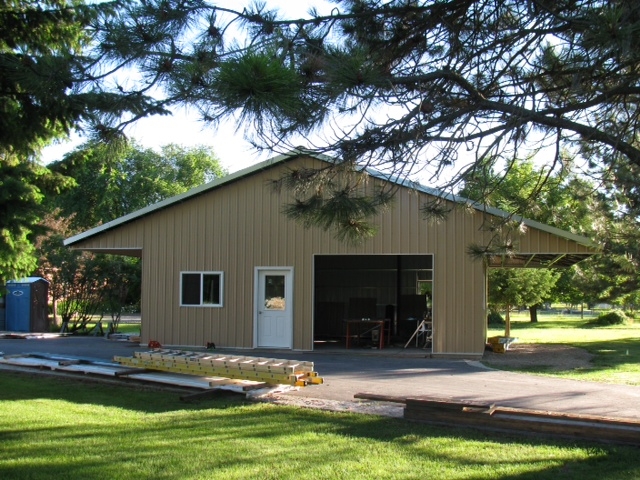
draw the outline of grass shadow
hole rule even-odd
[[[243,395],[238,395],[234,397],[225,396],[220,398],[214,398],[205,403],[191,402],[185,402],[179,399],[185,393],[174,390],[134,384],[115,384],[99,379],[94,379],[83,377],[74,378],[44,375],[28,372],[0,371],[0,400],[18,401],[23,400],[44,399],[59,400],[79,404],[93,404],[130,410],[146,413],[160,413],[181,410],[197,410],[209,408],[223,408],[249,403]],[[120,391],[121,395],[114,395],[114,391]]]
[[[516,320],[511,322],[511,329],[516,330],[536,329],[540,330],[585,328],[593,319],[588,318],[582,319],[571,319],[568,321],[565,319],[559,318],[554,320],[542,319],[537,322],[533,322],[521,320]]]
[[[597,342],[590,342],[576,343],[575,346],[585,349],[594,355],[592,362],[594,369],[606,369],[617,368],[623,365],[636,365],[640,364],[640,338],[626,338],[628,339],[609,340]],[[640,372],[640,367],[637,371]]]

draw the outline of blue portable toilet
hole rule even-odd
[[[8,281],[6,285],[7,292],[5,305],[6,321],[6,330],[16,332],[43,332],[48,331],[48,290],[49,282],[45,279],[38,277],[30,277],[21,279]]]

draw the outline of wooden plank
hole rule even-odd
[[[196,373],[186,365],[161,369],[156,368],[148,369],[144,368],[145,361],[131,357],[121,357],[122,363],[113,363],[95,362],[88,359],[77,359],[57,357],[54,359],[44,358],[40,355],[16,355],[9,358],[0,356],[0,363],[12,365],[50,369],[76,373],[105,375],[115,377],[127,377],[138,380],[205,389],[215,388],[231,390],[240,393],[267,387],[276,384],[294,385],[298,382],[311,383],[321,383],[322,378],[317,376],[307,380],[306,374],[298,374],[281,376],[268,374],[261,372],[244,372],[243,376],[235,379]],[[122,364],[135,364],[133,368],[123,369]],[[247,376],[254,377],[247,380]]]
[[[462,411],[463,408],[482,409],[488,409],[492,405],[469,401],[445,399],[441,398],[407,398],[406,402],[408,406],[410,405],[422,409],[449,410]]]
[[[462,408],[462,411],[468,413],[480,413],[489,415],[493,415],[496,411],[497,407],[495,404],[491,404],[488,408],[480,407],[482,408],[466,406]]]
[[[368,393],[358,393],[354,394],[354,398],[368,400],[386,402],[404,404],[406,404],[406,397],[393,396]]]
[[[116,377],[115,376],[118,367],[112,367],[99,365],[83,364],[74,364],[76,365],[59,366],[56,370],[86,374],[93,374]]]
[[[187,375],[172,374],[161,372],[157,372],[153,373],[145,373],[133,374],[128,377],[133,379],[176,386],[180,386],[203,389],[209,389],[210,387],[208,381],[204,378]]]
[[[188,402],[192,402],[199,401],[223,396],[236,395],[244,393],[231,390],[215,388],[204,390],[204,391],[183,395],[179,397],[181,401]]]
[[[115,372],[115,376],[118,377],[122,377],[134,374],[141,373],[149,372],[150,371],[146,369],[136,368],[131,368],[129,369],[119,370]]]
[[[240,379],[220,378],[215,379],[210,379],[209,384],[211,387],[234,386],[239,388],[243,391],[248,391],[263,388],[269,385],[264,382],[258,382],[247,380]]]
[[[594,415],[551,411],[545,411],[499,406],[496,411],[502,414],[512,414],[521,416],[525,416],[549,418],[567,419],[575,421],[581,421],[597,423],[623,425],[640,428],[640,420],[629,418],[620,418]]]
[[[409,420],[453,426],[471,427],[506,432],[556,436],[602,442],[640,445],[640,421],[590,415],[524,409],[477,404],[470,402],[451,401],[417,398],[407,398],[404,417]]]
[[[59,364],[58,361],[48,360],[43,359],[33,358],[22,356],[15,356],[11,358],[4,357],[0,362],[11,365],[33,367],[44,368],[48,368],[52,370],[55,370],[59,368]]]
[[[508,414],[544,419],[561,419],[569,421],[582,421],[592,423],[601,423],[609,425],[613,424],[640,427],[640,420],[633,419],[629,419],[564,412],[547,411],[519,408],[499,406],[495,404],[489,405],[466,401],[454,401],[441,399],[407,398],[406,403],[417,410],[425,411],[448,410],[460,411],[470,413],[478,412],[486,414],[488,410],[493,413]]]

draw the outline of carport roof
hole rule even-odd
[[[491,268],[564,268],[569,267],[593,255],[594,253],[551,254],[529,253],[531,254],[518,253],[511,255],[494,255],[488,256],[488,266]]]
[[[336,163],[335,159],[326,155],[310,154],[303,148],[299,148],[288,153],[274,157],[250,167],[194,188],[188,191],[126,215],[71,237],[64,241],[64,246],[72,246],[77,243],[112,229],[200,195],[217,188],[258,172],[299,157],[306,156],[331,163]],[[516,222],[575,242],[581,245],[596,249],[596,245],[588,238],[532,220],[510,214],[508,212],[472,201],[463,197],[425,186],[409,180],[391,176],[371,169],[364,169],[367,173],[374,177],[402,186],[475,209],[503,219]],[[560,255],[531,253],[527,254],[519,253],[512,255],[493,255],[489,257],[489,267],[519,267],[523,268],[544,267],[565,267],[570,266],[592,255],[594,252],[581,254],[566,254]],[[132,252],[138,256],[140,252]]]

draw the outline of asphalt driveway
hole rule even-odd
[[[457,400],[466,400],[485,403],[495,403],[502,406],[640,419],[640,387],[596,383],[552,378],[487,369],[478,362],[427,358],[423,355],[415,356],[402,356],[382,351],[370,356],[357,351],[331,352],[298,352],[235,350],[217,349],[216,353],[296,359],[314,362],[316,371],[324,378],[324,384],[305,387],[284,395],[342,401],[353,401],[355,393],[369,393],[405,397],[429,396]],[[148,348],[125,342],[112,341],[99,337],[60,337],[44,339],[0,339],[0,351],[7,355],[23,353],[46,353],[104,360],[111,360],[114,355],[131,356],[134,351],[146,351]]]

